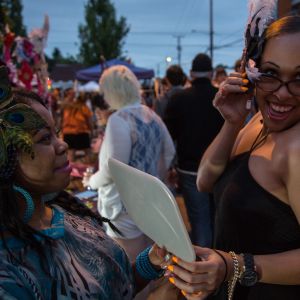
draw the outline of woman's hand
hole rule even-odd
[[[223,117],[225,121],[228,121],[229,123],[236,124],[240,125],[244,123],[245,119],[248,114],[251,107],[247,106],[247,101],[251,99],[253,95],[249,94],[248,86],[249,82],[246,78],[246,74],[236,73],[236,72],[230,74],[228,78],[221,84],[220,88],[213,101],[213,105],[217,108]]]
[[[88,172],[84,172],[83,175],[82,183],[84,187],[88,187],[89,186],[89,182],[90,178],[92,175],[92,173]]]
[[[167,253],[168,252],[164,249],[160,248],[157,244],[153,244],[153,245],[149,252],[149,259],[152,265],[153,265],[157,268],[162,268],[166,262],[165,261],[165,257]]]
[[[167,178],[167,182],[171,187],[176,188],[178,187],[178,174],[175,168],[170,168],[172,169],[168,170]]]
[[[170,282],[180,289],[185,297],[190,300],[202,300],[219,288],[222,283],[227,272],[225,263],[219,254],[215,251],[208,248],[203,248],[194,246],[195,252],[197,256],[200,260],[195,262],[189,263],[175,257],[173,259],[173,264],[168,266],[168,270],[171,271],[171,277],[169,278]]]

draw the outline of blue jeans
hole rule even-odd
[[[212,247],[212,209],[213,205],[210,203],[209,194],[207,193],[197,191],[196,182],[196,176],[182,173],[178,171],[179,179],[179,184],[183,196],[189,219],[191,226],[191,230],[190,237],[193,244],[203,247]]]

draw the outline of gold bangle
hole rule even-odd
[[[228,300],[232,300],[234,291],[237,281],[239,277],[240,272],[239,263],[236,255],[235,252],[231,251],[229,253],[233,261],[234,272],[233,277],[228,283]]]

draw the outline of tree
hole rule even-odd
[[[21,1],[22,0],[0,0],[0,29],[1,33],[5,33],[5,25],[8,24],[10,28],[10,30],[16,34],[16,36],[20,35],[21,36],[25,36],[26,34],[26,30],[23,24],[23,20],[22,13],[23,7]]]
[[[110,0],[89,0],[85,6],[85,17],[86,25],[79,24],[79,37],[81,42],[80,49],[80,56],[83,62],[88,65],[98,64],[100,60],[100,56],[104,56],[106,59],[119,58],[122,54],[122,48],[124,44],[123,40],[129,31],[129,28],[126,23],[126,19],[122,16],[118,21],[116,18],[116,14],[114,6],[110,2]]]
[[[60,62],[61,61],[63,57],[61,52],[59,48],[55,47],[53,50],[52,55],[52,59],[57,62]]]
[[[53,50],[52,54],[52,58],[45,55],[48,66],[49,71],[51,72],[51,71],[56,64],[74,64],[78,63],[77,59],[73,56],[69,54],[68,54],[65,56],[62,54],[59,48],[55,47]]]
[[[69,54],[68,54],[65,56],[62,54],[59,48],[55,47],[53,50],[52,54],[52,58],[56,64],[68,64],[77,63],[77,62],[76,58]]]

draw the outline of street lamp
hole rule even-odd
[[[165,60],[166,60],[167,65],[169,65],[172,61],[172,57],[171,56],[167,56]]]

